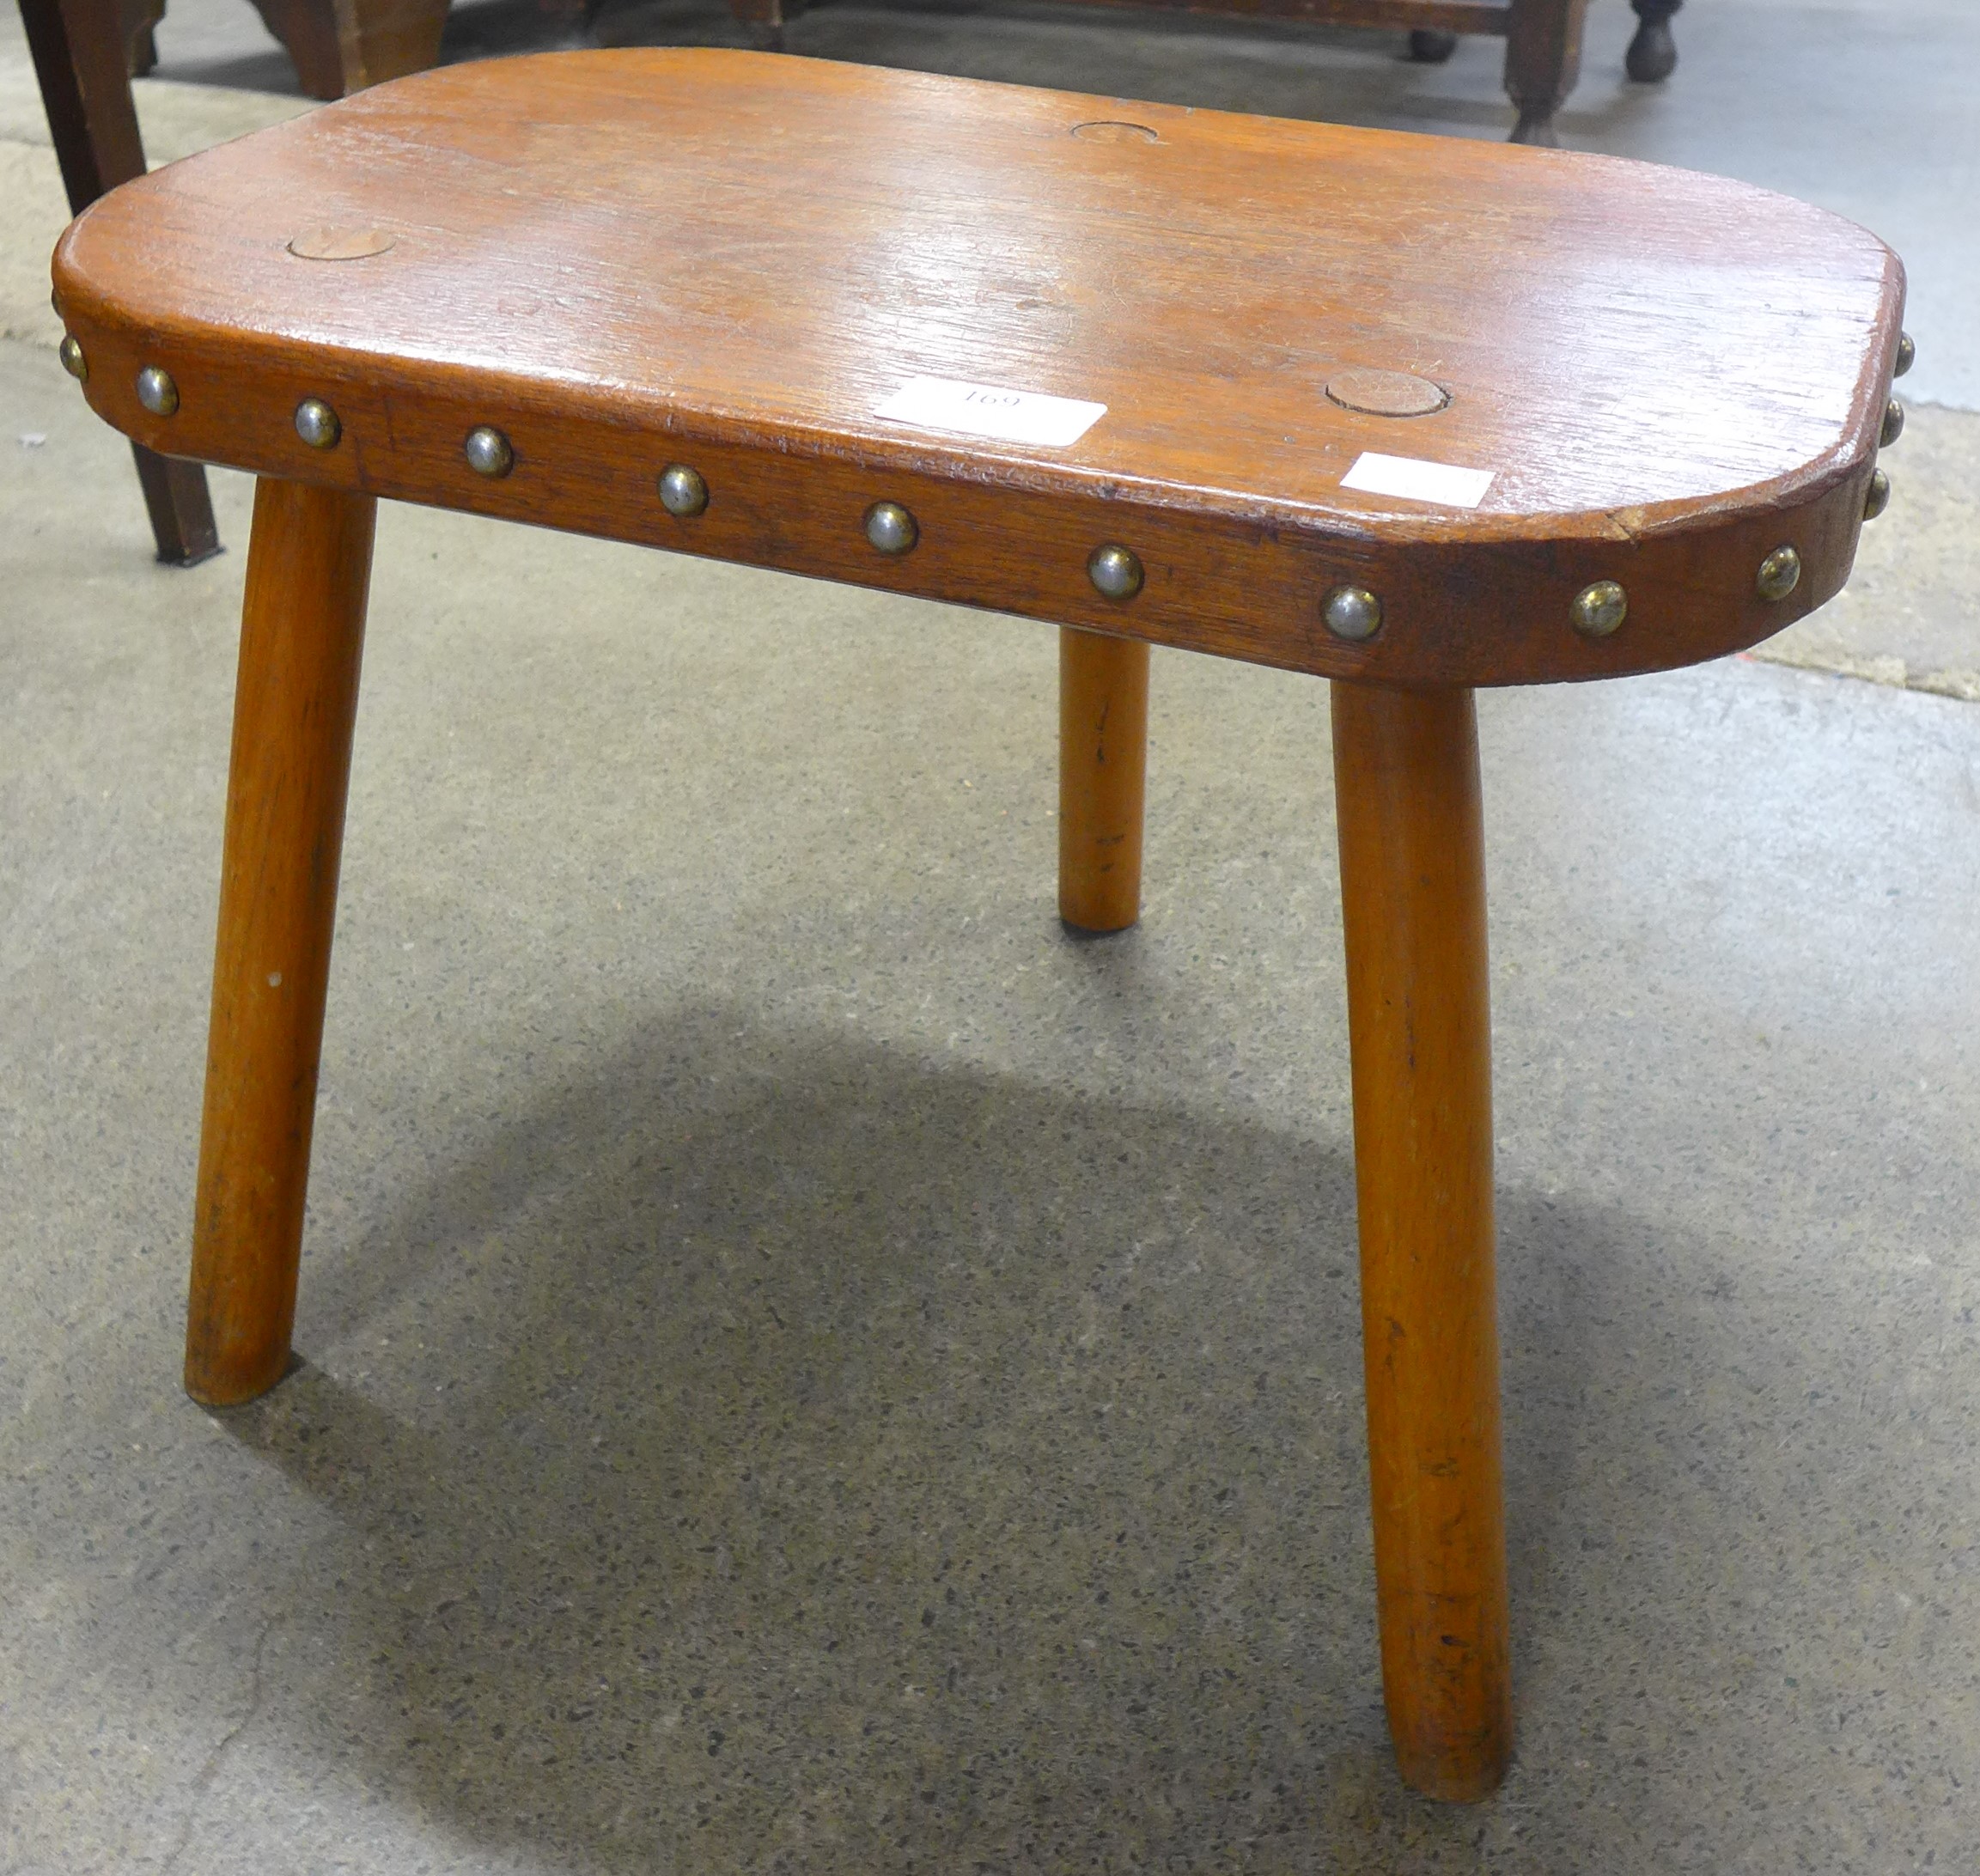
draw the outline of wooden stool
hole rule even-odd
[[[1512,1740],[1498,1403],[1484,889],[1473,686],[1619,676],[1713,657],[1767,636],[1837,592],[1884,483],[1873,465],[1900,357],[1898,263],[1861,228],[1746,186],[1620,161],[1203,113],[741,52],[554,54],[407,79],[155,173],[107,195],[70,228],[56,256],[58,296],[92,405],[146,448],[255,471],[193,1256],[186,1386],[202,1402],[245,1401],[282,1377],[289,1349],[375,501],[381,495],[1022,614],[1063,626],[1062,907],[1072,924],[1111,930],[1137,916],[1148,644],[1170,645],[1331,678],[1348,973],[1374,1536],[1387,1707],[1404,1776],[1426,1794],[1471,1800],[1501,1779]]]

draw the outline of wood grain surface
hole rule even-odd
[[[289,1361],[375,515],[372,497],[265,478],[258,486],[244,599],[196,1206],[184,1384],[196,1400],[222,1405],[252,1398],[279,1380]]]
[[[1435,1798],[1475,1800],[1499,1784],[1512,1751],[1513,1727],[1496,1319],[1490,1046],[1482,807],[1473,696],[1463,691],[1416,691],[1341,683],[1332,691],[1333,742],[1352,1063],[1356,1166],[1371,1493],[1386,1704],[1400,1769],[1411,1786]]]
[[[1738,183],[1618,160],[1139,104],[763,54],[625,50],[486,62],[405,79],[133,181],[82,216],[57,251],[58,303],[91,362],[85,393],[104,417],[151,448],[289,478],[909,592],[1343,678],[1459,685],[1589,677],[1687,663],[1766,637],[1839,588],[1849,568],[1896,351],[1903,271],[1881,242],[1836,216]],[[1105,403],[1106,416],[1064,448],[973,439],[880,420],[874,408],[919,374]],[[1491,472],[1475,510],[1343,488],[1363,451]],[[1354,368],[1413,372],[1449,391],[1446,410],[1404,420],[1344,410],[1324,395],[1331,376]],[[310,262],[288,252],[297,233],[340,225],[390,231],[393,247],[366,260]],[[1344,582],[1377,592],[1382,630],[1351,644],[1320,623],[1325,594]],[[1628,623],[1605,639],[1571,629],[1574,594],[1610,578],[1629,589]],[[1100,541],[1130,546],[1148,574],[1131,601],[1103,599],[1084,570]],[[899,558],[870,549],[860,518],[880,498],[913,510],[920,544]],[[659,506],[656,474],[678,460],[705,477],[706,511],[680,521]],[[510,439],[513,472],[490,481],[466,466],[462,439],[484,423]],[[1783,544],[1802,557],[1798,589],[1770,604],[1754,589],[1759,561]],[[311,395],[335,406],[342,440],[318,451],[297,437],[291,415]],[[145,364],[169,371],[180,395],[169,417],[141,408],[133,385]],[[1154,138],[1074,136],[1094,119],[1140,123]]]
[[[1122,931],[1140,917],[1144,831],[1150,654],[1145,643],[1067,627],[1060,631],[1060,763],[1058,825],[1058,909],[1062,921],[1076,930],[1095,934]]]

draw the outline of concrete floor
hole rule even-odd
[[[1484,698],[1520,1755],[1501,1795],[1472,1810],[1425,1805],[1398,1787],[1382,1734],[1365,1506],[1345,1042],[1323,687],[1175,654],[1157,659],[1147,916],[1121,940],[1072,943],[1051,917],[1053,636],[1036,625],[393,508],[382,515],[297,1340],[304,1366],[258,1407],[204,1414],[175,1385],[241,552],[184,573],[154,567],[126,456],[52,364],[36,274],[60,215],[10,19],[0,22],[0,1872],[594,1872],[1176,1870],[1572,1873],[1964,1872],[1980,1859],[1980,712],[1971,704],[1974,429],[1971,327],[1922,331],[1916,411],[1851,594],[1758,659],[1654,679]],[[1371,41],[1047,12],[896,14],[840,7],[800,24],[958,69],[1112,58],[1126,89],[1180,95],[1197,78],[1282,108],[1299,60],[1372,117],[1385,98],[1471,100],[1453,127],[1496,135],[1489,47],[1427,75]],[[1903,47],[1921,93],[1980,42],[1867,32],[1867,10],[1727,0],[1681,15],[1685,64],[1666,94],[1624,93],[1611,70],[1625,16],[1603,0],[1569,140],[1666,133],[1739,80],[1713,49],[1772,40],[1772,76],[1689,161],[1816,143],[1804,101]],[[296,107],[252,88],[143,86],[156,155]],[[1889,206],[1904,216],[1974,155],[1881,93],[1878,121],[1911,153]],[[240,21],[175,1],[161,48],[227,76]],[[1922,308],[1972,254],[1946,225],[1910,256]],[[224,538],[246,543],[247,484],[215,478]],[[1818,197],[1848,166],[1845,127],[1802,188]]]

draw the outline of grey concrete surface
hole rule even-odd
[[[1345,1039],[1324,688],[1175,654],[1156,660],[1147,916],[1131,935],[1074,943],[1052,918],[1053,636],[1040,626],[393,508],[382,514],[293,1376],[256,1408],[204,1414],[175,1386],[247,485],[214,477],[227,556],[186,573],[155,567],[122,442],[94,424],[38,334],[0,347],[0,1869],[53,1873],[1113,1871],[1904,1873],[1980,1863],[1980,712],[1963,701],[1975,418],[1916,411],[1853,589],[1782,647],[1883,685],[1742,659],[1675,677],[1484,698],[1519,1751],[1503,1793],[1476,1809],[1424,1805],[1397,1784],[1382,1733],[1365,1508]],[[0,284],[26,278],[53,167],[22,124],[10,23],[0,44]],[[191,147],[294,102],[174,82],[140,87],[155,150]],[[1259,87],[1280,83],[1294,40],[1127,23],[1120,60],[1246,61]],[[1679,84],[1701,82],[1708,21],[1776,14],[1792,47],[1816,9],[1691,7]],[[1325,57],[1381,84],[1455,85],[1343,41]],[[1101,20],[1040,11],[1021,31],[1107,45]]]
[[[1757,656],[1980,702],[1980,416],[1911,404],[1904,436],[1880,456],[1892,481],[1892,504],[1875,524],[1864,529],[1850,582],[1835,600],[1758,649]]]

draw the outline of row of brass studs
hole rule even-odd
[[[1886,510],[1891,496],[1891,482],[1887,474],[1880,466],[1874,468],[1865,495],[1864,520],[1874,521]],[[1894,397],[1887,404],[1879,435],[1879,448],[1887,447],[1900,437],[1905,423],[1905,407]],[[1915,344],[1910,334],[1900,334],[1900,338],[1892,375],[1900,378],[1910,371],[1915,360]]]
[[[1371,639],[1382,625],[1382,602],[1362,586],[1341,585],[1330,591],[1320,605],[1324,623],[1336,636],[1356,643]],[[1616,581],[1604,579],[1581,588],[1570,604],[1570,621],[1576,631],[1592,639],[1609,636],[1620,628],[1628,616],[1627,590]],[[1130,549],[1107,543],[1089,555],[1086,570],[1096,592],[1123,603],[1136,596],[1145,582],[1142,565]],[[872,503],[863,517],[863,533],[875,550],[893,558],[906,555],[918,544],[919,526],[908,509],[891,500]],[[708,508],[709,492],[703,476],[685,464],[668,465],[658,479],[662,508],[677,518],[694,518]],[[478,425],[468,433],[462,449],[469,466],[483,477],[498,480],[512,472],[515,458],[508,437],[494,426]],[[1776,604],[1791,595],[1799,584],[1802,565],[1796,548],[1783,545],[1765,556],[1757,575],[1756,589],[1762,600]],[[299,437],[314,449],[333,449],[341,440],[341,421],[326,400],[310,396],[298,404],[293,421]],[[137,374],[136,392],[143,408],[167,418],[179,409],[179,395],[174,379],[160,367],[146,366]],[[1872,521],[1885,512],[1890,496],[1890,478],[1877,466],[1867,488],[1864,518]],[[79,381],[87,381],[88,364],[78,340],[65,333],[58,350],[62,364]],[[1896,442],[1905,425],[1905,407],[1895,397],[1888,402],[1879,433],[1880,448]],[[1901,335],[1893,375],[1903,376],[1913,364],[1916,347],[1909,333]]]
[[[1571,619],[1575,630],[1588,637],[1605,637],[1618,630],[1628,617],[1627,591],[1615,581],[1601,581],[1584,588],[1571,602]],[[1777,603],[1789,597],[1799,586],[1802,568],[1798,550],[1785,545],[1770,552],[1762,562],[1756,578],[1756,592],[1766,602]],[[1890,478],[1881,467],[1874,467],[1867,489],[1863,515],[1866,521],[1879,517],[1888,506],[1891,490]],[[1888,401],[1879,430],[1879,448],[1890,447],[1902,435],[1907,416],[1903,404],[1894,398]],[[1915,359],[1915,343],[1907,332],[1900,335],[1893,375],[1901,377],[1910,369]]]
[[[1322,602],[1322,619],[1334,636],[1356,643],[1372,638],[1380,627],[1384,612],[1379,598],[1366,588],[1343,585],[1331,590]],[[1625,587],[1613,580],[1599,580],[1583,588],[1570,602],[1569,618],[1574,630],[1591,639],[1605,638],[1618,630],[1628,618],[1629,600]],[[1794,547],[1783,545],[1764,558],[1756,578],[1756,590],[1763,600],[1776,603],[1788,597],[1798,586],[1802,570],[1800,555]]]
[[[1605,638],[1617,631],[1628,618],[1629,600],[1625,587],[1613,580],[1602,580],[1581,588],[1570,604],[1570,623],[1578,633],[1591,639]],[[1755,590],[1763,600],[1776,604],[1788,598],[1799,586],[1803,566],[1797,548],[1785,544],[1765,555],[1756,574]]]
[[[1616,632],[1628,618],[1629,600],[1625,587],[1613,580],[1601,580],[1584,587],[1570,602],[1569,620],[1577,633],[1592,639],[1605,638]],[[1382,605],[1375,594],[1362,587],[1343,586],[1334,588],[1322,603],[1322,617],[1328,629],[1337,636],[1356,643],[1369,640],[1382,625]],[[1771,603],[1785,600],[1797,588],[1803,567],[1797,549],[1784,545],[1770,552],[1762,562],[1756,578],[1756,589],[1762,599]]]
[[[878,552],[895,559],[908,555],[918,544],[921,528],[912,512],[898,502],[884,500],[873,502],[862,515],[862,531],[870,545]],[[1112,600],[1125,601],[1137,595],[1144,582],[1144,570],[1136,555],[1124,546],[1108,543],[1094,549],[1087,563],[1087,576],[1097,591]],[[675,463],[661,471],[658,484],[661,503],[668,513],[684,520],[700,515],[709,505],[709,491],[704,477],[687,465]]]

